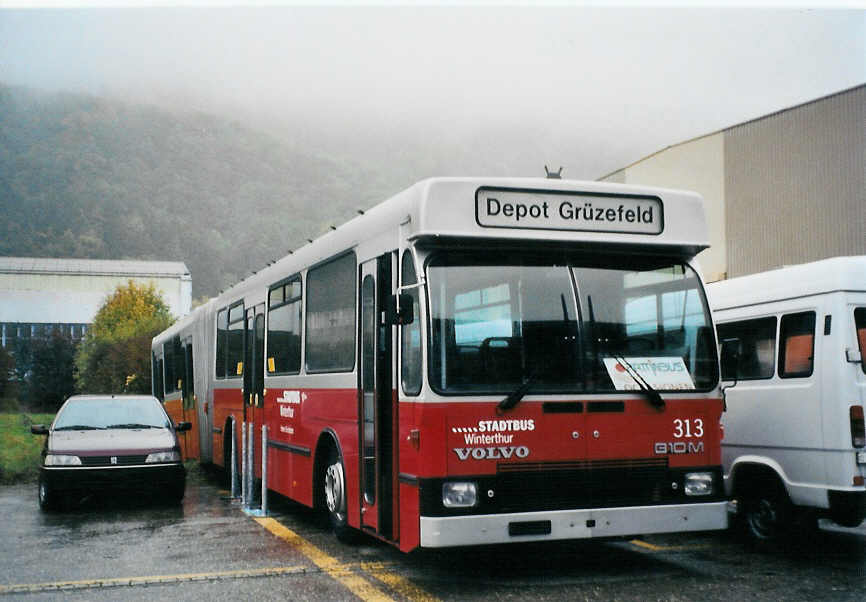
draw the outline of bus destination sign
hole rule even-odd
[[[490,188],[480,188],[476,194],[476,220],[480,226],[490,228],[515,228],[645,234],[661,234],[663,227],[663,208],[659,198],[651,196],[632,196],[560,193],[553,191],[531,191]]]

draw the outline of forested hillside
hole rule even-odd
[[[207,114],[171,112],[80,95],[45,93],[0,85],[0,255],[184,261],[192,272],[194,296],[211,295],[324,231],[332,224],[339,224],[393,192],[356,167],[292,147],[266,134]]]

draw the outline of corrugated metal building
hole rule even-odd
[[[173,315],[180,317],[189,313],[191,308],[191,275],[183,262],[130,261],[0,257],[0,342],[5,347],[13,347],[16,339],[46,336],[55,326],[74,339],[81,338],[100,307],[117,286],[131,280],[139,284],[153,284],[162,295]]]
[[[707,280],[717,280],[835,256],[866,254],[866,84],[669,147],[600,179],[608,181],[690,189],[702,193],[706,201],[712,248],[699,255]]]

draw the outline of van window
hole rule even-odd
[[[861,357],[866,357],[866,307],[863,307],[854,309],[855,325],[856,331]],[[866,362],[861,361],[861,368],[866,374]]]
[[[813,373],[813,357],[815,322],[815,312],[803,312],[801,313],[784,315],[781,319],[780,328],[780,351],[779,376],[783,378],[808,377]]]
[[[739,357],[736,363],[736,371],[724,361],[722,365],[722,380],[738,380],[767,379],[773,376],[775,364],[776,317],[770,317],[762,318],[719,324],[717,329],[719,342],[729,339],[739,339],[739,346],[737,350]]]

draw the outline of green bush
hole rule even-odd
[[[35,480],[37,475],[40,462],[40,454],[44,441],[44,436],[38,436],[30,433],[30,425],[35,424],[42,424],[49,425],[55,414],[1,413],[0,418],[0,483],[7,484],[18,482]]]
[[[20,409],[19,401],[14,398],[4,398],[0,397],[0,413],[18,413]]]

